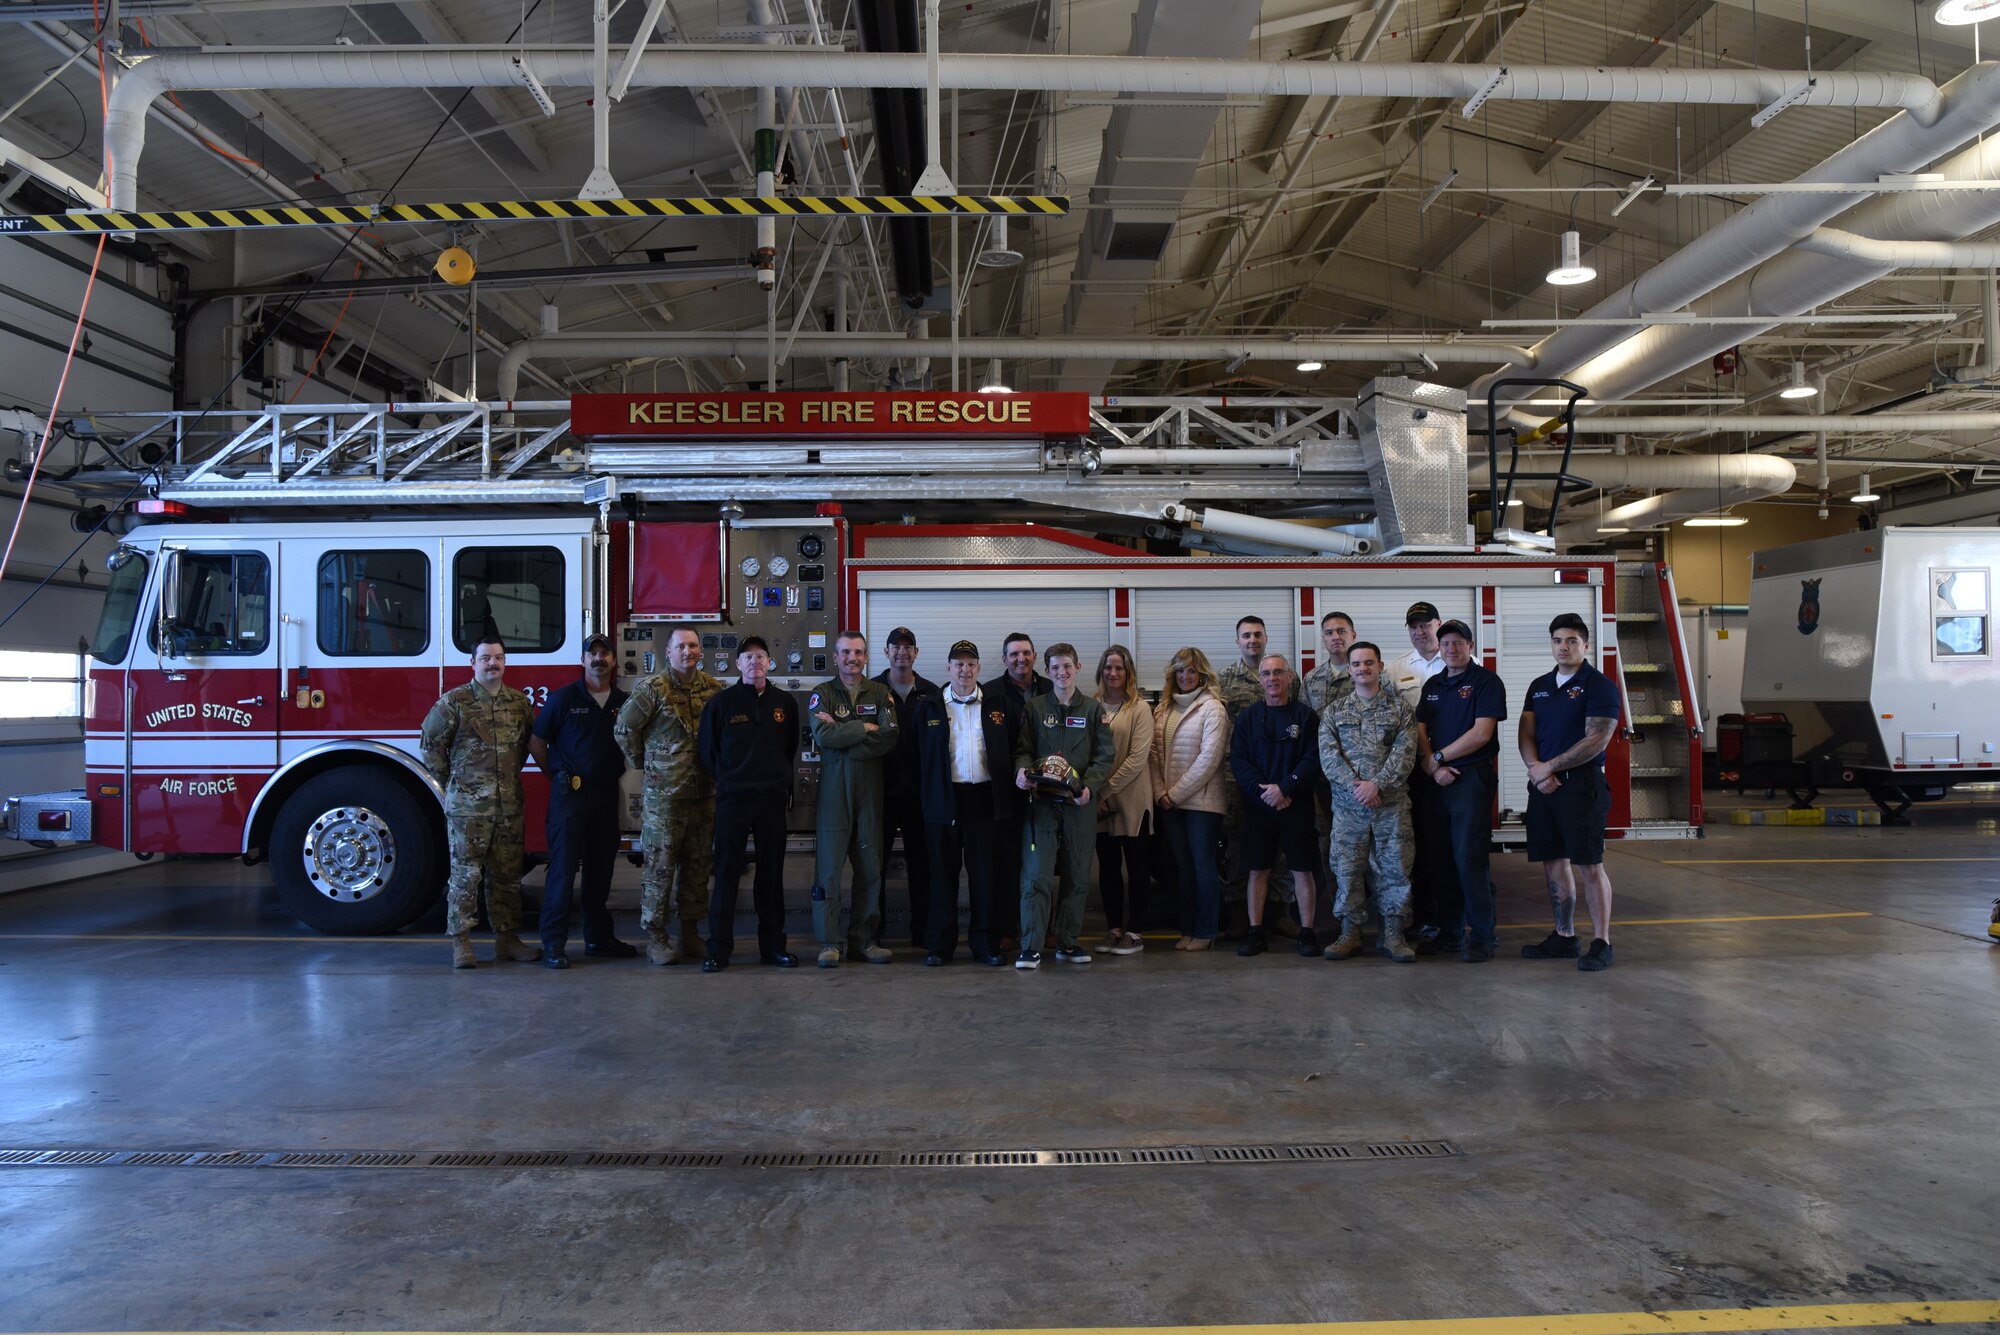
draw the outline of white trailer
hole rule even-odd
[[[1993,575],[2000,566],[2000,528],[1890,527],[1755,553],[1743,693],[1746,709],[1785,713],[1794,726],[1794,753],[1814,787],[1863,786],[1893,814],[1912,802],[1940,798],[1954,784],[2000,778],[2000,669],[1993,652]]]

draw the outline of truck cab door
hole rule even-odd
[[[162,545],[155,597],[131,660],[131,809],[134,851],[240,853],[244,826],[252,802],[277,763],[279,690],[275,552],[252,544],[206,540]]]

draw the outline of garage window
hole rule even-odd
[[[1931,574],[1933,637],[1932,652],[1935,662],[1990,658],[1990,577],[1986,569],[1934,569]]]
[[[560,649],[565,640],[564,567],[562,554],[554,547],[523,548],[467,548],[458,553],[454,563],[454,643],[459,650],[469,655],[481,640],[496,635],[512,652],[545,653]]]
[[[0,650],[0,720],[12,721],[81,717],[83,697],[83,657],[80,653],[36,650]]]
[[[318,645],[328,656],[407,656],[422,653],[429,644],[429,561],[423,552],[413,550],[329,551],[320,561],[318,572]]]

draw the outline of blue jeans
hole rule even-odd
[[[1218,853],[1223,823],[1222,814],[1172,808],[1163,811],[1161,824],[1176,871],[1180,906],[1180,927],[1184,936],[1211,940],[1219,934],[1220,878]]]
[[[1440,942],[1449,949],[1462,944],[1461,932],[1491,949],[1497,940],[1496,898],[1489,867],[1492,832],[1492,802],[1497,779],[1493,760],[1463,767],[1456,782],[1434,790],[1448,830],[1451,864],[1439,878]]]

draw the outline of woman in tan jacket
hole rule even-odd
[[[1219,694],[1219,680],[1204,653],[1198,648],[1185,647],[1176,652],[1167,669],[1161,701],[1154,711],[1153,782],[1161,817],[1160,825],[1175,865],[1180,894],[1182,936],[1176,950],[1209,950],[1219,930],[1220,894],[1219,854],[1227,797],[1230,721]]]
[[[1109,933],[1096,952],[1128,956],[1142,952],[1143,905],[1151,873],[1146,846],[1153,800],[1152,767],[1153,715],[1138,690],[1132,655],[1126,647],[1113,644],[1104,651],[1096,670],[1097,695],[1114,739],[1114,766],[1098,804],[1097,848],[1100,890]]]

